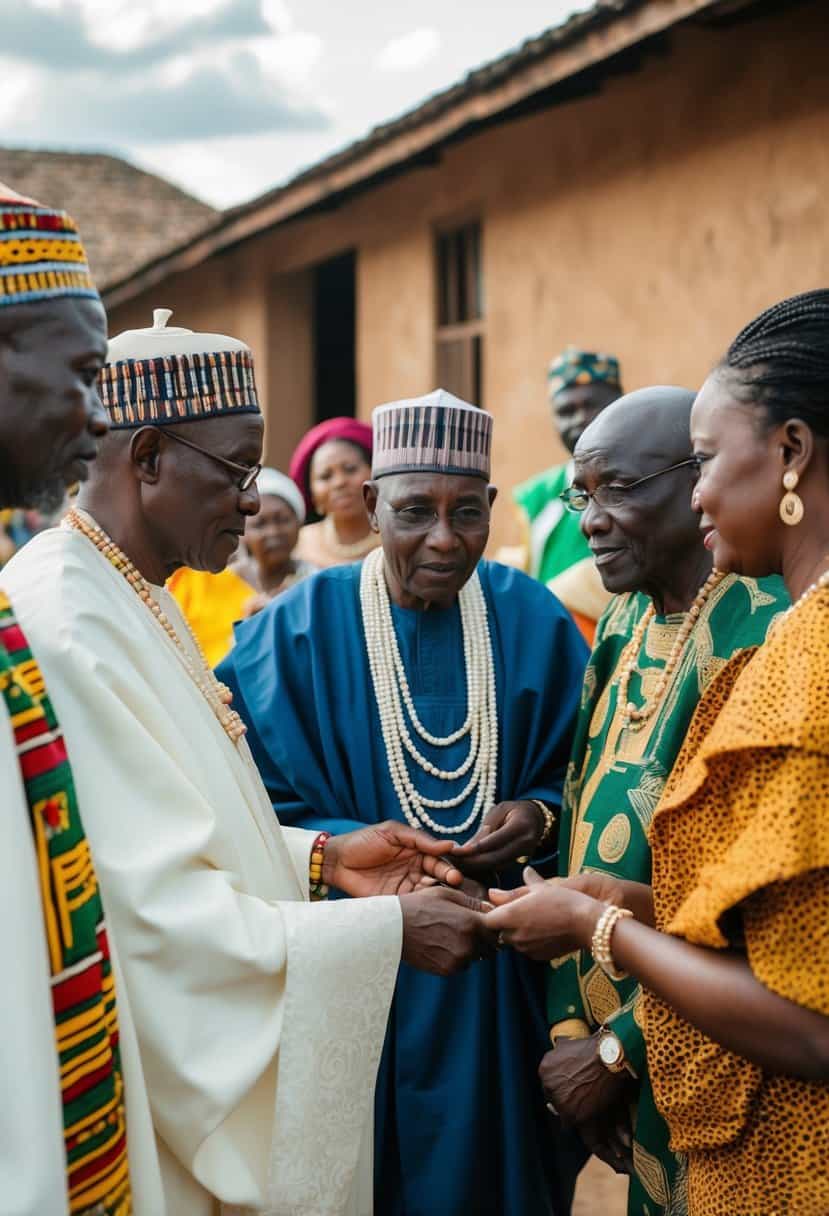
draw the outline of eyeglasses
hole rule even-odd
[[[594,492],[589,492],[580,487],[571,486],[559,496],[566,508],[575,513],[584,512],[591,501],[598,507],[608,510],[616,509],[625,505],[627,494],[636,488],[658,477],[681,468],[692,466],[699,471],[699,459],[694,456],[645,476],[627,484],[607,484],[599,485]]]
[[[408,530],[414,532],[429,532],[439,520],[438,512],[432,507],[424,505],[416,505],[397,507],[387,504],[397,522]],[[452,532],[476,531],[489,522],[489,509],[477,506],[467,505],[457,508],[448,514]]]
[[[253,486],[262,469],[261,463],[249,466],[239,464],[217,455],[169,430],[164,430],[164,435],[204,455],[229,470],[235,477],[235,483],[240,491],[247,491]]]

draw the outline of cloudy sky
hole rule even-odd
[[[468,71],[591,4],[589,0],[392,0],[382,5],[375,0],[0,0],[0,142],[10,145],[113,151],[168,177],[216,206],[231,206],[273,186],[462,77]]]

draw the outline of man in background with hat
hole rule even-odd
[[[458,863],[485,880],[496,871],[520,883],[519,855],[545,856],[555,852],[559,804],[587,652],[571,620],[551,594],[518,571],[482,561],[496,490],[489,484],[492,416],[440,390],[419,399],[375,409],[372,477],[363,490],[371,524],[383,544],[360,563],[329,569],[292,589],[236,629],[236,645],[218,671],[248,726],[251,747],[280,821],[338,834],[392,816],[448,842],[477,841]],[[376,1095],[375,1208],[384,1216],[552,1216],[569,1211],[578,1159],[553,1138],[535,1072],[548,1043],[543,971],[506,952],[476,963],[462,974],[438,980],[401,967]]]
[[[598,618],[608,602],[577,520],[565,510],[560,495],[569,487],[573,472],[572,458],[516,486],[513,493],[525,538],[524,567],[531,576],[549,585],[575,617],[590,641]],[[552,361],[548,374],[548,395],[558,436],[571,455],[583,431],[604,408],[622,395],[619,361],[611,355],[580,350],[570,345]]]
[[[167,327],[168,310],[157,310],[153,327],[113,339],[99,384],[111,425],[93,474],[61,527],[38,535],[2,572],[19,620],[36,650],[66,735],[111,935],[127,1102],[127,1130],[133,1186],[133,1206],[105,1207],[106,1216],[214,1216],[219,1211],[266,1212],[271,1216],[367,1216],[371,1209],[368,1131],[375,1075],[400,955],[419,966],[446,973],[491,948],[479,903],[445,887],[417,891],[425,875],[457,883],[462,876],[438,856],[446,847],[401,824],[383,824],[330,841],[322,833],[280,828],[244,740],[244,728],[163,584],[180,565],[217,572],[225,566],[259,501],[256,486],[263,433],[249,348],[234,339]],[[60,917],[70,914],[91,881],[88,852],[54,874]],[[327,902],[328,882],[353,894],[377,897]],[[54,833],[63,825],[61,803],[47,822]],[[107,1134],[81,1121],[82,1140]],[[79,1020],[64,1045],[69,1051],[83,1028]],[[86,1060],[64,1065],[72,1075]]]
[[[99,890],[67,749],[37,658],[4,588],[0,596],[0,746],[3,807],[0,817],[0,888],[2,892],[6,980],[0,1010],[0,1208],[17,1216],[60,1216],[69,1211],[114,1216],[131,1212],[131,1184],[125,1133],[125,1096],[119,1048],[119,1013]],[[55,511],[63,500],[68,485],[84,478],[108,425],[94,387],[106,350],[106,320],[74,222],[67,215],[20,196],[0,183],[0,505]]]

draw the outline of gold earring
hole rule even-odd
[[[799,476],[794,470],[788,470],[783,477],[783,486],[786,492],[782,498],[779,509],[780,517],[783,523],[789,526],[797,526],[804,517],[804,506],[800,497],[794,492],[799,482]]]

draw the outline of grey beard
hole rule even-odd
[[[63,503],[67,489],[63,472],[57,469],[49,469],[34,483],[22,484],[15,463],[0,444],[0,507],[17,508],[37,510],[44,514],[49,515],[57,511]]]
[[[50,516],[56,513],[60,508],[66,496],[67,488],[61,475],[55,474],[37,487],[31,489],[24,494],[24,500],[18,505],[26,509],[36,510],[43,515]]]

